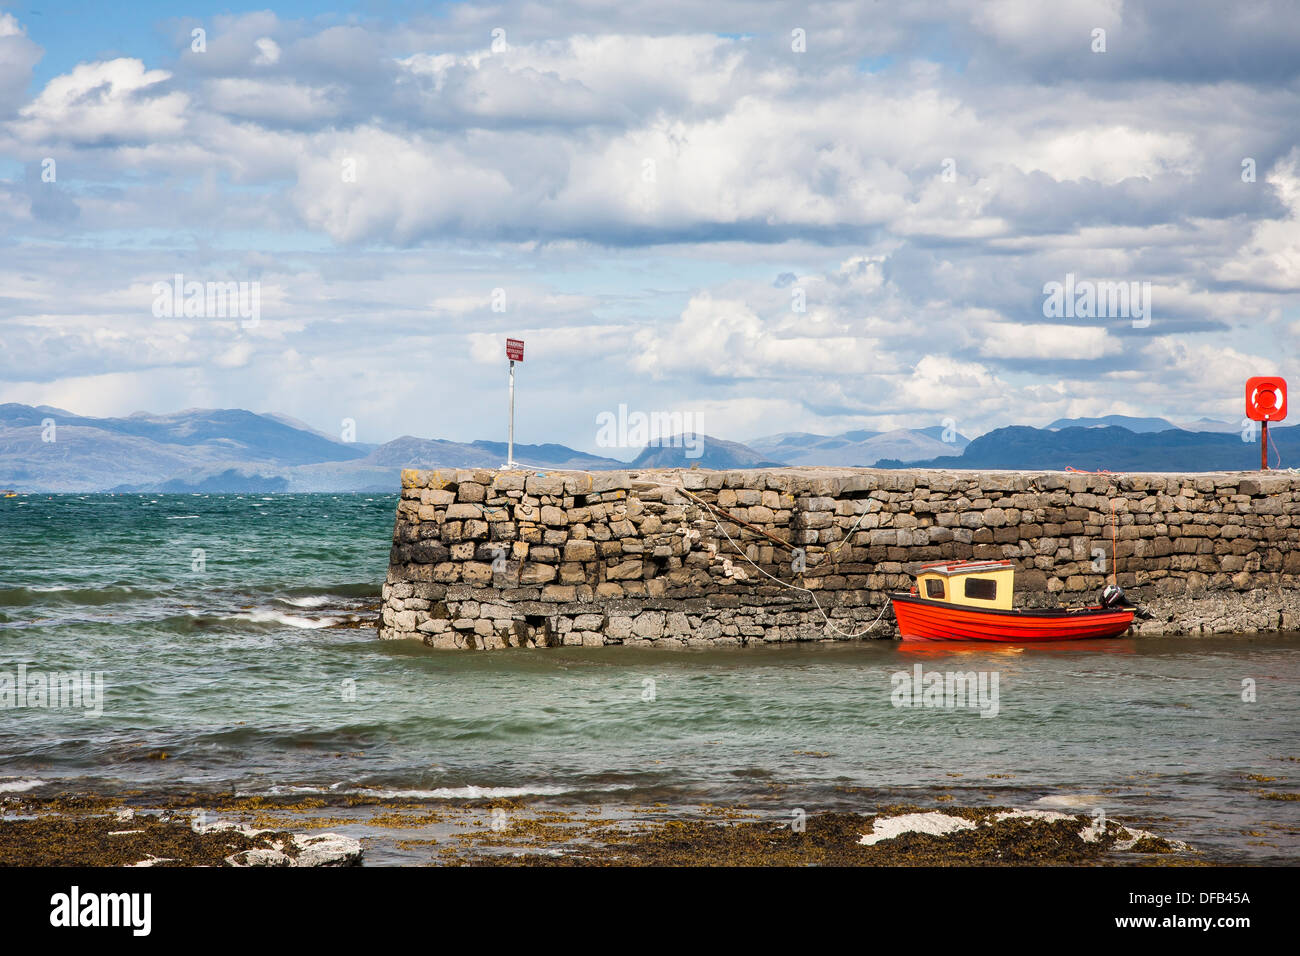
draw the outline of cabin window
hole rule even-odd
[[[926,581],[926,596],[930,598],[944,599],[945,595],[944,581],[932,578]]]
[[[965,579],[965,588],[964,593],[967,598],[990,601],[996,600],[997,586],[995,580],[970,577]]]

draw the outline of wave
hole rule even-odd
[[[178,634],[193,634],[207,631],[230,632],[241,630],[270,631],[284,627],[306,630],[314,630],[357,619],[354,615],[334,614],[315,616],[299,615],[273,609],[240,611],[213,608],[208,610],[188,609],[159,618],[137,621],[135,626],[144,626]]]
[[[209,602],[219,605],[222,597],[255,604],[268,599],[299,608],[311,608],[331,606],[350,607],[359,598],[378,598],[381,586],[373,582],[350,582],[316,585],[292,585],[276,583],[246,587],[223,587],[209,588],[185,583],[147,587],[113,583],[100,586],[68,585],[36,585],[0,588],[0,607],[22,607],[45,604],[98,605],[146,601],[157,598],[179,598],[186,603]]]
[[[249,613],[233,615],[231,619],[238,620],[246,620],[255,623],[275,623],[287,626],[308,629],[313,629],[325,627],[337,622],[337,618],[333,617],[323,618],[315,618],[286,614],[274,611],[257,611]]]
[[[379,583],[371,581],[347,582],[334,584],[279,587],[272,585],[261,590],[289,597],[315,597],[319,596],[340,597],[379,597],[381,590]]]
[[[261,796],[283,796],[305,794],[372,797],[380,799],[445,800],[467,800],[528,797],[533,796],[554,796],[577,793],[621,791],[635,789],[632,785],[623,784],[600,787],[545,785],[506,787],[478,786],[446,787],[427,789],[397,789],[370,787],[348,787],[341,781],[325,786],[275,784],[264,789],[236,791],[236,796],[242,798]]]
[[[1106,799],[1099,794],[1062,794],[1043,797],[1033,802],[1042,806],[1072,808],[1098,807],[1106,804]]]
[[[281,785],[273,785],[264,790],[256,791],[236,791],[235,796],[239,798],[245,798],[263,796],[281,796],[295,794],[313,793],[322,794],[334,792],[340,787],[342,783],[335,783],[326,788],[311,786]]]
[[[51,603],[93,605],[99,605],[140,600],[161,596],[166,592],[122,585],[108,585],[101,587],[82,587],[67,585],[38,586],[6,588],[0,589],[0,606],[19,607]]]
[[[313,608],[325,606],[332,603],[330,596],[318,595],[299,597],[286,597],[275,598],[276,601],[295,607],[302,608]]]
[[[209,613],[189,611],[183,616],[175,616],[165,619],[165,623],[178,624],[182,625],[181,630],[188,630],[191,625],[200,627],[234,623],[245,623],[294,627],[302,629],[316,629],[326,627],[347,619],[337,616],[315,618],[290,614],[274,610],[256,610],[242,613]]]
[[[360,788],[353,792],[362,795],[378,797],[384,799],[478,799],[509,798],[533,796],[548,796],[597,791],[601,792],[632,789],[631,785],[615,785],[599,788],[543,785],[520,787],[481,787],[471,785],[457,788],[446,787],[429,790],[399,790]]]
[[[13,780],[0,780],[0,793],[9,793],[24,792],[46,784],[47,781],[40,779],[17,779]]]

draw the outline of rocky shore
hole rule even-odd
[[[997,806],[935,810],[909,805],[881,807],[870,813],[827,812],[778,816],[742,807],[701,806],[687,813],[661,806],[618,808],[536,806],[511,800],[464,801],[438,804],[358,798],[338,807],[311,800],[234,799],[221,808],[219,821],[201,822],[206,813],[177,800],[172,807],[143,811],[98,798],[8,802],[0,824],[0,866],[341,866],[361,863],[365,844],[387,843],[392,851],[378,863],[416,865],[678,866],[1141,865],[1208,865],[1186,844],[1119,821],[1097,821],[1084,814]]]
[[[185,812],[168,809],[141,811],[125,806],[112,807],[113,801],[93,799],[6,802],[0,821],[0,866],[156,866],[301,867],[357,865],[361,862],[362,848],[358,841],[332,833],[300,834],[284,829],[264,829],[231,820],[208,820],[202,811]]]

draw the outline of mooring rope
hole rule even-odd
[[[857,638],[869,633],[880,621],[889,605],[888,601],[882,603],[880,612],[876,620],[861,632],[851,633],[843,631],[834,625],[812,589],[801,587],[792,583],[783,581],[759,566],[743,552],[727,532],[715,515],[714,517],[715,525],[741,557],[763,575],[781,586],[807,594],[812,600],[816,609],[824,621],[827,629],[846,638]]]
[[[826,629],[848,639],[862,637],[871,631],[879,624],[890,604],[888,600],[882,603],[880,612],[874,622],[862,631],[854,633],[843,631],[833,623],[812,589],[781,580],[755,563],[738,545],[726,531],[715,513],[713,505],[691,492],[682,485],[642,477],[637,479],[645,483],[679,491],[698,502],[709,511],[717,529],[731,545],[735,552],[761,574],[784,588],[804,593],[811,598],[817,611],[825,623]],[[853,525],[855,529],[866,513]]]
[[[1276,463],[1275,468],[1278,470],[1282,470],[1282,461],[1280,451],[1277,447],[1275,440],[1270,436],[1266,436],[1269,445],[1272,449],[1276,457]],[[1288,469],[1291,471],[1295,471],[1295,469]]]

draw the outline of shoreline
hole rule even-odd
[[[335,866],[339,865],[604,866],[1063,866],[1212,866],[1224,864],[1169,834],[1153,831],[1169,821],[1096,819],[1082,812],[1019,808],[1001,804],[962,807],[891,804],[863,812],[776,813],[747,806],[561,805],[535,800],[499,799],[426,801],[352,797],[341,800],[249,798],[153,800],[154,806],[131,807],[120,798],[88,796],[6,799],[0,822],[0,866]]]

